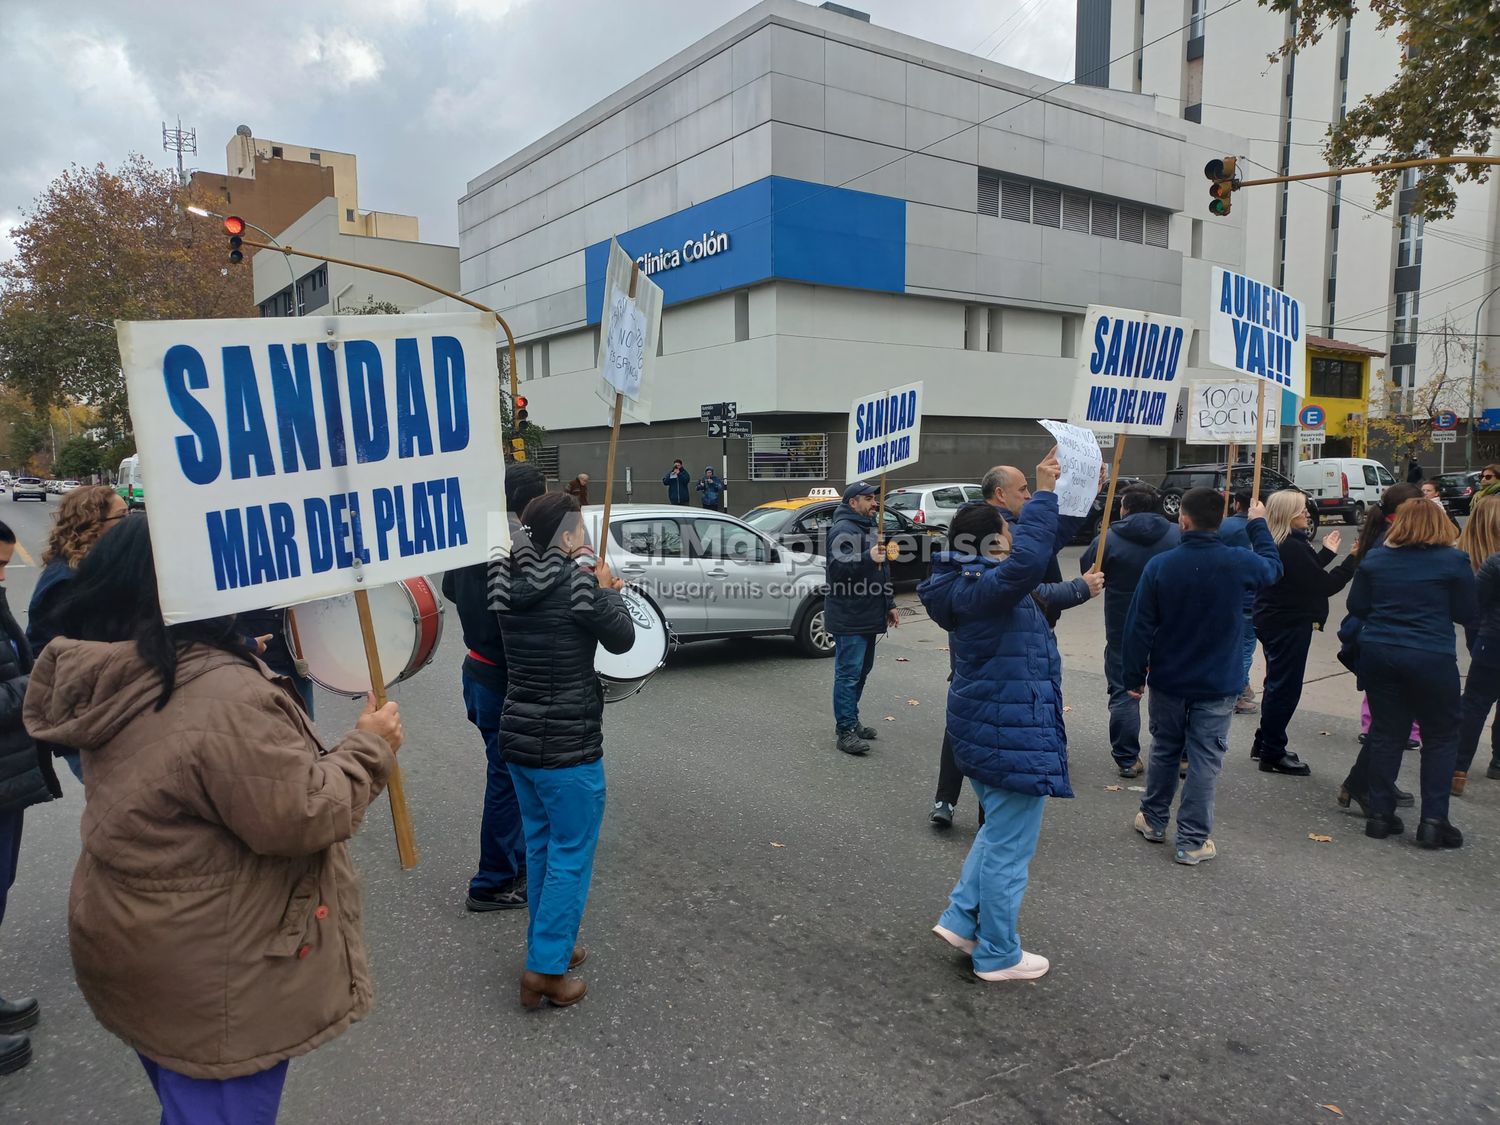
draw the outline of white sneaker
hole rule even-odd
[[[1021,960],[1015,965],[1005,969],[988,971],[975,970],[975,975],[982,980],[993,982],[1036,979],[1045,975],[1050,970],[1050,962],[1045,957],[1022,950]]]
[[[963,938],[954,932],[940,925],[936,925],[931,929],[935,935],[951,947],[963,953],[971,955],[977,945],[976,941]]]

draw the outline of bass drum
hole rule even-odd
[[[352,593],[288,608],[284,632],[294,659],[305,662],[308,678],[331,693],[360,699],[372,689],[355,598]],[[430,663],[441,640],[444,608],[432,584],[422,576],[368,590],[368,597],[382,674],[387,679],[386,688],[403,681]]]
[[[595,668],[603,689],[605,703],[619,702],[639,692],[650,678],[662,667],[669,652],[676,644],[668,622],[649,594],[632,587],[626,587],[619,591],[635,627],[635,640],[630,649],[620,654],[610,653],[601,645],[596,648]]]

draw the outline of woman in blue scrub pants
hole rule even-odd
[[[549,493],[530,501],[522,515],[522,527],[496,592],[508,674],[507,692],[500,725],[503,753],[512,776],[526,837],[529,911],[528,950],[519,993],[523,1007],[538,1008],[544,999],[560,1007],[578,1002],[587,993],[584,981],[566,974],[583,963],[587,952],[576,941],[587,899],[605,800],[602,742],[603,691],[593,666],[597,644],[616,654],[628,651],[634,640],[634,625],[618,590],[623,586],[603,562],[593,565],[577,500],[564,493]]]
[[[949,945],[971,956],[975,975],[986,981],[1037,979],[1049,970],[1048,959],[1022,949],[1016,923],[1039,836],[1045,796],[1071,797],[1062,710],[1060,656],[1042,606],[1033,595],[1051,559],[1059,512],[1054,489],[1060,470],[1054,451],[1037,468],[1037,491],[1011,526],[993,505],[975,505],[962,509],[950,523],[949,550],[935,556],[932,575],[917,590],[932,619],[947,631],[954,664],[946,719],[957,765],[972,784],[985,818],[934,933]]]

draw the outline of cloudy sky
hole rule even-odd
[[[0,0],[0,144],[0,260],[14,252],[8,233],[39,191],[69,163],[113,165],[135,150],[165,165],[175,159],[161,149],[163,119],[198,130],[199,154],[189,165],[222,173],[226,143],[239,123],[260,136],[358,154],[361,207],[418,214],[424,240],[454,243],[457,238],[456,201],[467,181],[752,6],[752,0],[329,0],[320,3],[157,0]],[[1058,79],[1071,77],[1075,0],[845,0],[881,25]]]

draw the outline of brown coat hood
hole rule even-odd
[[[355,731],[330,751],[321,744],[293,692],[258,662],[202,645],[181,652],[173,695],[160,711],[161,682],[130,643],[108,644],[58,639],[47,645],[33,673],[24,708],[27,725],[38,737],[82,750],[86,802],[81,824],[83,850],[74,874],[69,911],[70,941],[78,984],[101,1023],[147,1057],[188,1076],[219,1079],[254,1073],[327,1042],[371,1010],[373,986],[362,932],[362,893],[345,845],[382,788],[395,757],[381,738]]]

